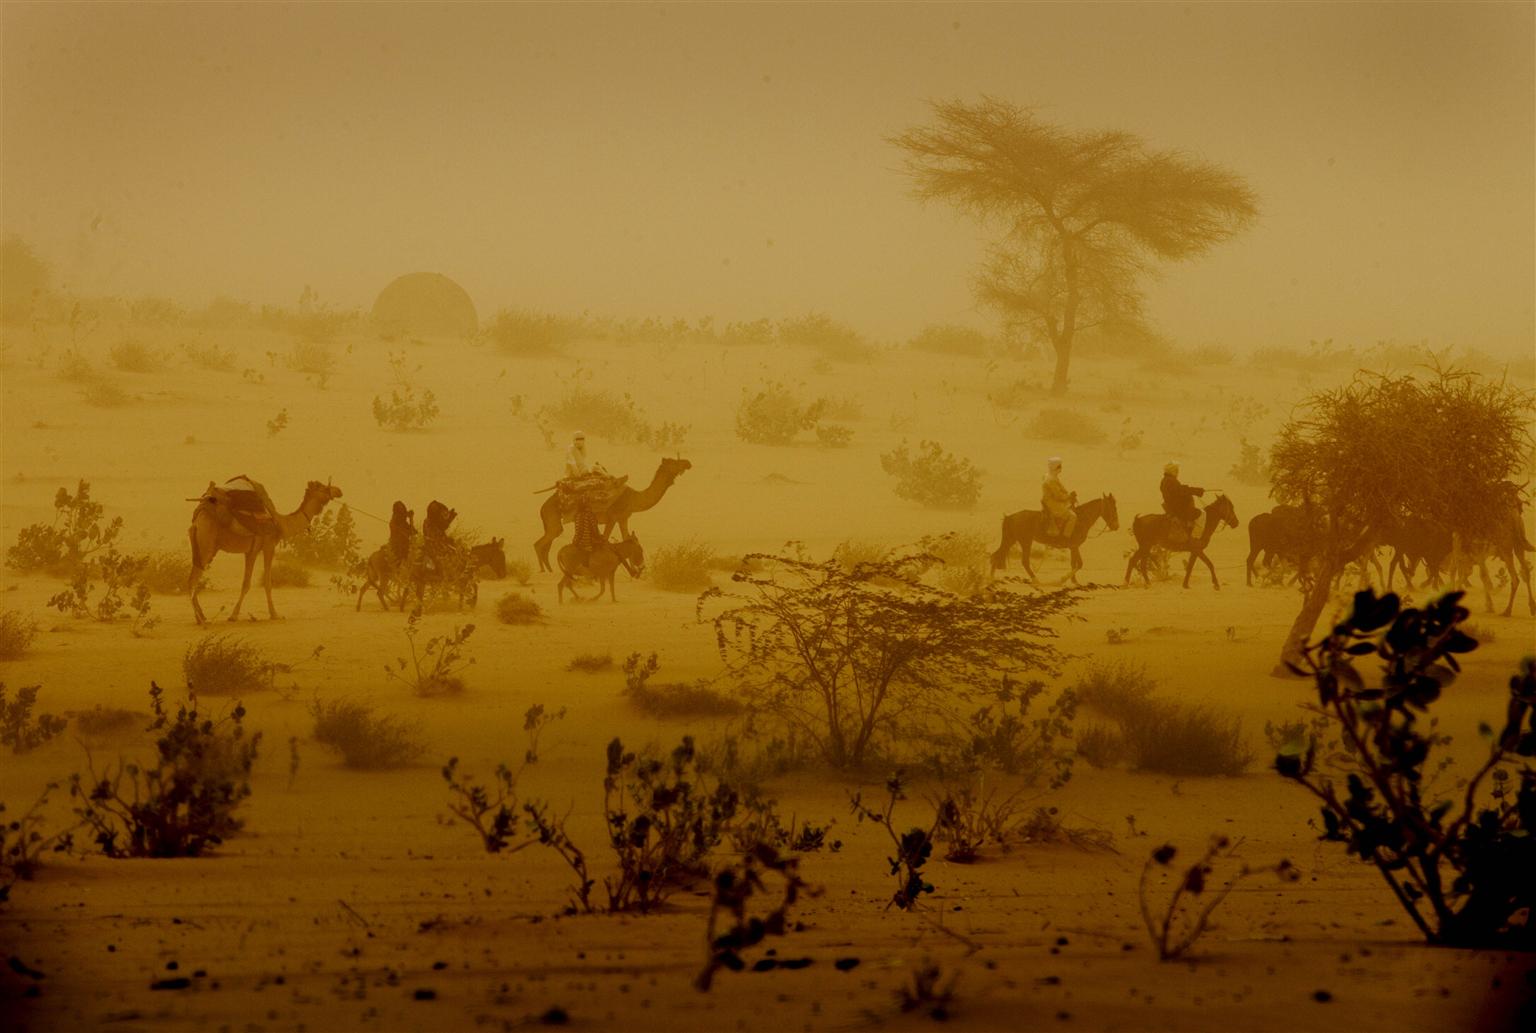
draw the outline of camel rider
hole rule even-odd
[[[591,460],[586,450],[586,439],[583,432],[576,431],[566,456],[564,478],[560,486],[562,491],[569,499],[574,510],[574,545],[584,551],[590,551],[598,542],[597,520],[593,510],[594,495],[602,491],[610,480],[598,464]]]
[[[1076,493],[1068,490],[1061,480],[1062,460],[1058,457],[1051,457],[1047,463],[1047,475],[1042,482],[1042,509],[1046,516],[1046,530],[1048,534],[1065,538],[1071,536],[1076,520],[1076,514],[1073,508],[1076,502]]]
[[[1192,538],[1194,534],[1194,526],[1200,514],[1193,500],[1205,494],[1205,489],[1184,485],[1179,479],[1180,468],[1178,462],[1169,462],[1164,468],[1160,486],[1164,512],[1174,519],[1187,537]]]
[[[577,431],[573,437],[572,443],[566,454],[564,478],[575,479],[584,477],[593,472],[595,464],[589,459],[586,449],[586,439],[583,431]]]
[[[408,510],[403,501],[396,500],[393,505],[392,514],[389,526],[389,553],[396,565],[402,565],[408,560],[411,542],[416,533],[413,511]]]

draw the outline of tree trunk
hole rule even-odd
[[[1304,660],[1303,650],[1312,637],[1318,621],[1327,605],[1332,593],[1331,585],[1339,570],[1335,565],[1329,565],[1324,569],[1318,569],[1310,586],[1304,591],[1302,608],[1289,630],[1272,675],[1278,677],[1295,677],[1286,663],[1302,666]]]
[[[1069,365],[1071,352],[1071,339],[1054,342],[1056,358],[1054,377],[1051,392],[1054,396],[1061,396],[1067,394]]]

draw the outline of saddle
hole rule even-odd
[[[563,516],[570,516],[580,511],[600,512],[607,508],[621,493],[627,485],[628,475],[615,477],[599,473],[594,473],[575,478],[565,478],[557,483],[555,497]]]
[[[1075,511],[1069,511],[1066,516],[1058,520],[1049,510],[1042,510],[1041,534],[1043,542],[1067,544],[1076,526],[1078,516]]]
[[[263,485],[242,474],[219,486],[211,481],[200,501],[212,507],[218,519],[224,524],[235,523],[248,533],[256,535],[277,535],[279,531],[276,521],[278,513]]]
[[[1180,545],[1195,541],[1202,537],[1206,520],[1206,514],[1202,509],[1191,523],[1182,515],[1170,514],[1170,522],[1168,536],[1169,544]]]

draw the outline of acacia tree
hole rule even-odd
[[[839,559],[815,562],[798,549],[791,554],[750,554],[732,579],[738,590],[711,589],[699,596],[698,619],[712,621],[722,659],[759,706],[789,722],[818,745],[828,763],[837,768],[860,767],[880,735],[893,733],[904,720],[911,727],[952,719],[956,705],[979,696],[1001,676],[1036,670],[1054,674],[1065,657],[1049,640],[1057,635],[1050,622],[1073,608],[1083,589],[1025,594],[997,585],[965,598],[925,583],[922,575],[943,561],[927,552],[909,551],[846,567]],[[724,606],[708,618],[705,611],[717,600]]]
[[[1174,150],[1155,151],[1136,135],[1118,131],[1076,131],[1040,121],[1032,111],[991,97],[975,103],[935,102],[935,124],[914,128],[890,140],[907,154],[906,169],[921,200],[943,200],[1007,232],[993,247],[978,280],[979,296],[1055,351],[1054,394],[1065,393],[1073,344],[1078,332],[1091,327],[1141,327],[1143,297],[1138,282],[1156,260],[1175,261],[1196,257],[1246,227],[1257,216],[1257,197],[1241,176]]]
[[[1467,540],[1489,540],[1506,529],[1518,503],[1512,479],[1520,472],[1531,447],[1532,396],[1505,383],[1464,371],[1437,369],[1421,375],[1361,373],[1345,385],[1310,395],[1280,432],[1271,453],[1271,495],[1280,503],[1300,507],[1308,530],[1301,569],[1302,606],[1282,648],[1277,675],[1303,664],[1304,648],[1329,601],[1334,580],[1355,557],[1387,531],[1412,517],[1454,530]]]

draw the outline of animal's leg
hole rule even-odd
[[[1077,573],[1083,564],[1078,545],[1073,545],[1070,550],[1071,566],[1069,577],[1070,581],[1074,584],[1081,584],[1078,580]]]
[[[1212,577],[1213,587],[1219,591],[1220,587],[1215,568],[1212,562],[1202,550],[1197,557],[1207,565]]]
[[[1199,554],[1192,550],[1186,565],[1186,573],[1183,582],[1182,587],[1188,589],[1193,567]]]
[[[1139,547],[1133,552],[1128,561],[1123,584],[1127,586],[1131,583],[1132,576],[1141,552]]]
[[[199,587],[204,569],[199,563],[199,553],[196,540],[196,526],[189,528],[189,539],[191,544],[192,560],[188,583],[189,596],[194,613],[195,621],[199,626],[205,623],[205,617],[197,597]],[[213,559],[210,554],[207,560]]]
[[[370,587],[374,587],[370,575],[365,575],[365,580],[360,590],[355,608],[355,612],[360,612],[362,603],[367,591]]]
[[[1261,550],[1257,549],[1251,549],[1246,561],[1246,585],[1251,587],[1254,570],[1255,561]]]
[[[255,564],[256,556],[254,548],[244,554],[245,567],[240,594],[228,620],[232,622],[237,621],[245,597],[250,587]]]
[[[1477,568],[1485,593],[1486,611],[1492,614],[1495,610],[1492,594],[1492,582],[1487,567],[1487,560],[1483,559],[1477,562]]]
[[[263,551],[263,581],[269,612],[269,619],[275,620],[279,619],[275,609],[272,592],[271,577],[270,573],[275,551],[275,540],[269,540]]]
[[[1023,556],[1022,562],[1025,573],[1031,583],[1037,583],[1037,578],[1032,566],[1031,549],[1032,551],[1033,540],[1029,538],[1019,540]]]

